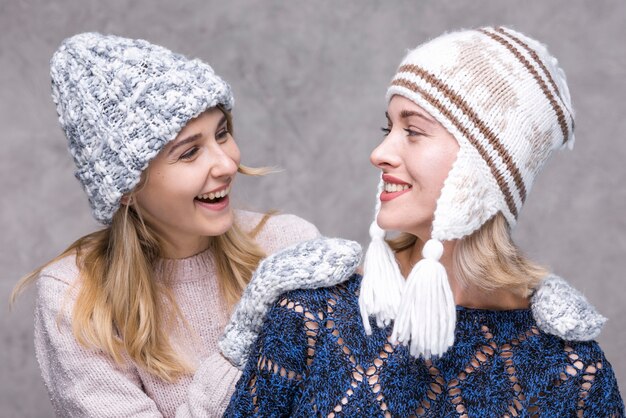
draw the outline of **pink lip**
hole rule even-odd
[[[214,203],[208,203],[197,200],[194,200],[195,204],[196,204],[204,208],[214,211],[220,211],[224,209],[229,206],[229,197],[227,194],[220,202]],[[222,189],[217,189],[218,191]]]
[[[380,202],[387,202],[396,198],[410,191],[411,187],[407,188],[409,189],[395,192],[387,192],[383,190],[380,196]],[[382,178],[384,182],[389,183],[403,185],[410,185],[410,184],[388,174],[382,174]]]
[[[411,190],[410,188],[405,190],[396,192],[389,192],[383,191],[380,196],[381,203],[382,202],[386,202],[394,199],[397,197],[410,191]]]
[[[382,177],[383,181],[387,183],[390,183],[404,185],[410,185],[410,184],[403,181],[388,174],[383,174]]]

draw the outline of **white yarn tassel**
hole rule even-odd
[[[416,357],[422,356],[427,359],[433,356],[441,356],[454,342],[454,334],[456,322],[456,308],[445,268],[439,261],[443,253],[443,246],[441,242],[431,238],[425,244],[422,250],[423,259],[414,266],[407,280],[391,338],[393,342],[398,342],[409,346],[410,354]]]
[[[367,250],[364,261],[364,274],[361,284],[359,299],[360,311],[364,326],[367,335],[371,335],[372,331],[369,316],[375,316],[377,326],[382,328],[390,324],[396,318],[398,307],[400,303],[405,282],[397,263],[393,252],[384,239],[385,231],[378,226],[376,220],[370,225],[370,235],[372,240]]]

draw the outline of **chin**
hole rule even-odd
[[[397,231],[401,230],[405,226],[403,222],[398,222],[399,217],[386,216],[381,212],[378,216],[376,220],[380,228],[381,228],[387,231]]]
[[[431,222],[427,220],[410,219],[407,215],[401,215],[399,214],[392,216],[392,214],[386,214],[381,211],[377,218],[377,222],[380,227],[386,231],[392,231],[404,233],[408,233],[413,235],[420,236],[418,232],[424,230],[429,231],[431,227]]]
[[[231,211],[218,219],[213,221],[209,223],[205,229],[205,235],[210,236],[216,236],[225,234],[229,230],[231,229],[234,223],[234,215],[232,211]]]

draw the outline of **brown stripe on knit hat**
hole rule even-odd
[[[494,29],[500,33],[508,37],[524,48],[537,64],[541,69],[559,98],[561,97],[560,91],[553,78],[543,62],[539,57],[536,51],[529,46],[529,45],[509,31],[507,28],[502,27],[498,27]],[[561,103],[563,103],[563,107],[567,110],[572,128],[572,131],[574,128],[574,120],[572,114],[570,110],[565,103],[561,99]]]
[[[395,78],[390,85],[397,86],[406,88],[418,94],[445,116],[449,120],[453,123],[456,128],[463,134],[479,153],[489,167],[491,172],[499,186],[505,198],[505,201],[511,213],[516,219],[518,215],[517,208],[505,178],[502,173],[498,171],[495,161],[479,141],[474,137],[466,126],[458,120],[444,104],[413,82],[403,78]],[[446,98],[459,107],[457,103],[446,95]],[[471,119],[471,115],[466,115]]]
[[[503,146],[502,143],[494,133],[484,122],[466,101],[443,82],[431,73],[413,64],[405,64],[398,69],[398,73],[405,72],[409,72],[416,75],[436,88],[444,94],[448,100],[455,104],[475,125],[504,162],[514,181],[519,193],[522,203],[524,203],[527,196],[527,191],[521,174],[512,157]]]
[[[563,143],[567,142],[568,136],[568,132],[567,125],[563,111],[557,102],[543,79],[528,60],[508,41],[499,35],[488,31],[484,29],[478,29],[478,31],[486,35],[495,41],[499,43],[509,50],[513,56],[517,58],[531,74],[538,84],[551,105],[557,116],[557,118],[563,137]]]
[[[535,61],[541,69],[555,91],[556,91],[559,96],[560,92],[556,84],[544,64],[538,56],[536,52],[532,49],[524,42],[520,39],[511,33],[507,31],[502,27],[498,27],[494,29],[501,34],[506,36],[510,38],[525,49],[529,54]]]

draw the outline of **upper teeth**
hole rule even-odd
[[[405,190],[411,187],[407,184],[403,184],[389,183],[385,182],[384,184],[384,188],[385,192],[397,192]]]
[[[197,196],[198,199],[205,200],[207,199],[212,200],[217,198],[221,198],[229,194],[230,190],[230,187],[226,187],[228,188],[222,190],[218,192],[214,192],[203,194]]]

